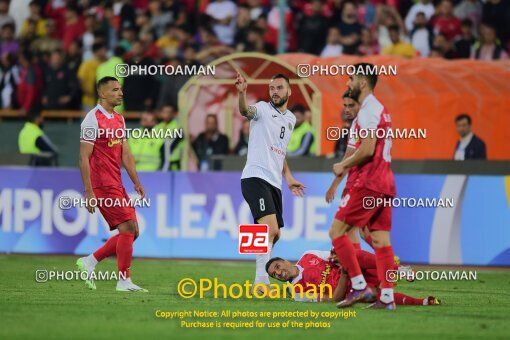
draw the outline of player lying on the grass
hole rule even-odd
[[[333,292],[332,297],[329,299],[328,292],[324,293],[321,302],[335,302],[342,301],[350,289],[350,281],[348,275],[339,262],[333,249],[331,252],[314,250],[305,252],[301,258],[295,265],[284,259],[277,257],[271,259],[266,266],[266,270],[271,277],[283,282],[289,282],[295,286],[294,296],[297,301],[311,301],[310,299],[303,299],[304,293],[300,296],[300,291],[304,292],[313,289],[318,292],[322,285],[327,284],[331,285]],[[362,250],[357,250],[356,256],[368,285],[373,292],[373,298],[361,302],[374,302],[376,296],[380,295],[380,283],[377,272],[376,259],[375,255]],[[395,303],[401,305],[436,305],[441,304],[439,300],[432,296],[424,298],[414,298],[401,293],[394,293]],[[409,272],[411,267],[399,266],[398,272]],[[319,302],[320,297],[316,297],[313,301]]]
[[[99,102],[97,106],[87,113],[81,125],[80,148],[80,169],[85,193],[87,210],[91,213],[95,213],[94,198],[108,198],[122,202],[129,202],[129,198],[122,184],[120,168],[122,163],[141,198],[145,197],[145,191],[141,185],[136,172],[135,161],[125,138],[117,139],[116,136],[125,136],[125,122],[123,117],[113,109],[122,103],[123,96],[122,87],[115,77],[104,77],[98,81],[97,88]],[[107,222],[111,231],[117,229],[119,233],[113,236],[100,248],[90,255],[78,259],[76,263],[79,270],[91,274],[94,270],[97,263],[110,256],[116,255],[120,277],[116,287],[116,291],[147,292],[147,290],[136,285],[130,279],[130,268],[132,260],[133,244],[139,233],[137,219],[134,207],[124,205],[98,206],[99,210]],[[90,289],[96,289],[96,284],[89,279],[84,281]]]
[[[271,252],[280,235],[280,228],[284,228],[282,195],[281,188],[283,175],[289,188],[293,195],[303,197],[305,185],[295,179],[285,159],[287,147],[294,129],[296,121],[294,114],[287,108],[291,90],[288,77],[282,74],[273,76],[268,86],[270,100],[266,102],[260,101],[252,105],[248,105],[247,96],[248,82],[238,72],[235,84],[239,97],[239,112],[250,121],[250,136],[248,147],[247,161],[241,176],[241,184],[242,194],[249,206],[255,223],[269,225],[268,253],[256,255],[256,269],[254,285],[269,285],[270,281],[265,270],[265,266],[271,256]],[[258,286],[259,291],[262,291],[262,287]]]

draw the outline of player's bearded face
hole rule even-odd
[[[291,275],[291,268],[292,266],[286,261],[275,261],[273,265],[271,267],[269,271],[270,275],[274,278],[284,282],[289,280]]]
[[[289,86],[284,79],[279,78],[271,81],[269,85],[269,92],[271,99],[273,105],[278,108],[286,104],[290,95],[291,91]]]
[[[361,93],[361,86],[359,77],[354,75],[350,75],[347,84],[347,86],[350,92],[350,97],[354,99],[355,99],[355,101],[359,102],[359,97]]]
[[[358,81],[354,81],[350,83],[349,89],[350,93],[353,98],[356,98],[356,101],[359,101],[359,97],[361,93],[360,83]]]
[[[280,96],[277,94],[273,94],[271,98],[271,102],[277,107],[280,107],[287,103],[289,97],[287,92],[284,96]]]

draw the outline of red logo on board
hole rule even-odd
[[[239,254],[268,254],[268,232],[269,228],[268,225],[252,224],[239,225]]]

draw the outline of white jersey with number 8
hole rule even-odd
[[[281,189],[283,165],[289,142],[296,123],[296,119],[293,113],[288,110],[281,112],[270,102],[257,102],[254,106],[256,109],[255,117],[251,120],[250,126],[247,161],[242,174],[241,179],[254,177],[263,179],[275,187]]]

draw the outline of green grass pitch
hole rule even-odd
[[[399,284],[395,290],[417,297],[423,297],[432,294],[442,299],[442,305],[429,307],[413,306],[402,306],[395,311],[363,310],[363,304],[353,307],[357,314],[356,318],[329,320],[320,317],[319,321],[330,322],[330,328],[301,329],[297,328],[273,329],[265,328],[243,329],[197,329],[181,328],[180,320],[155,318],[155,311],[220,311],[224,310],[264,312],[285,311],[337,311],[333,304],[317,304],[278,300],[215,299],[209,294],[203,299],[182,299],[177,292],[177,283],[186,276],[194,279],[218,277],[222,284],[243,283],[247,279],[251,280],[254,272],[254,262],[191,261],[135,259],[131,268],[133,281],[143,287],[149,289],[149,293],[123,293],[115,291],[115,282],[109,281],[98,282],[96,291],[89,291],[81,281],[54,281],[43,283],[35,283],[35,271],[39,269],[56,270],[75,270],[74,264],[77,257],[65,256],[18,255],[0,255],[0,339],[57,339],[62,338],[85,339],[156,339],[160,338],[181,339],[262,339],[271,338],[283,339],[384,338],[401,339],[510,338],[510,323],[508,317],[510,310],[510,271],[499,269],[479,269],[477,281],[427,281]],[[116,270],[116,259],[109,259],[98,265],[97,270]],[[258,318],[262,322],[290,320],[288,318],[272,320]],[[253,321],[249,319],[228,320],[224,318],[218,321]],[[193,319],[204,321],[211,319]]]

